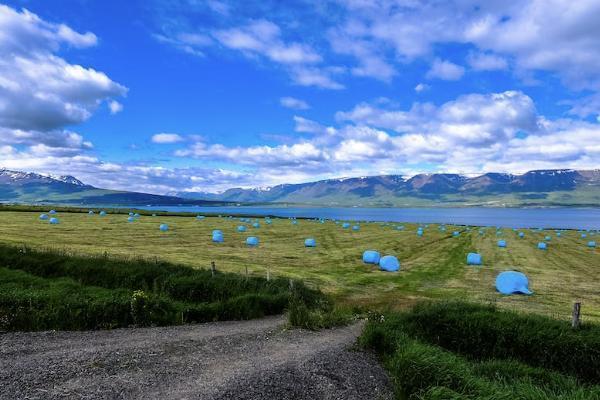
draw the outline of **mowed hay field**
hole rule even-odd
[[[538,231],[523,230],[525,237],[521,240],[513,229],[502,229],[498,236],[495,227],[487,228],[482,236],[478,229],[446,225],[446,232],[441,232],[435,223],[425,227],[423,237],[416,236],[416,224],[403,224],[404,230],[396,230],[397,223],[361,223],[359,231],[343,229],[341,223],[299,220],[295,226],[289,219],[272,219],[271,226],[259,217],[260,228],[229,218],[207,217],[200,221],[192,216],[143,216],[136,222],[128,223],[126,214],[92,215],[81,213],[59,213],[60,225],[52,225],[39,219],[39,212],[20,212],[2,211],[0,215],[0,243],[56,249],[82,254],[107,254],[122,257],[157,259],[208,269],[212,260],[219,270],[241,273],[266,276],[269,269],[271,276],[299,279],[332,295],[340,304],[362,306],[374,309],[403,309],[421,299],[456,299],[495,302],[503,307],[544,314],[563,319],[568,318],[574,301],[582,301],[583,320],[600,321],[600,249],[587,248],[587,241],[600,238],[598,234],[582,238],[579,231],[563,231],[559,238],[554,230]],[[528,275],[534,296],[502,296],[494,290],[495,275],[507,269],[519,270]],[[395,255],[401,261],[401,269],[398,273],[381,272],[376,267],[362,264],[362,252],[368,249],[378,250],[382,255]],[[483,267],[466,266],[467,252],[477,252],[483,255]],[[212,229],[222,229],[225,243],[211,243]],[[260,246],[255,248],[246,247],[245,240],[249,235],[260,238]],[[547,251],[537,250],[537,244],[548,235],[552,237]],[[317,248],[304,248],[304,240],[309,237],[316,238]],[[161,232],[158,226],[163,223],[169,224],[169,232]],[[496,247],[499,239],[507,240],[507,248]],[[247,232],[237,232],[238,225],[247,225]],[[454,230],[462,232],[459,237],[451,236]]]

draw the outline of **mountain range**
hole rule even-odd
[[[165,196],[143,193],[100,189],[84,183],[72,176],[50,176],[33,173],[0,169],[0,202],[9,203],[56,203],[78,205],[129,205],[133,206],[152,205],[212,205],[216,202],[196,199],[186,199],[173,196]]]
[[[410,177],[395,175],[389,175],[334,179],[298,184],[286,184],[265,188],[248,189],[234,188],[217,194],[207,193],[177,192],[176,196],[196,199],[238,202],[259,202],[300,203],[317,205],[364,206],[424,206],[429,205],[540,206],[561,205],[600,206],[600,170],[563,170],[535,170],[520,175],[501,173],[488,173],[473,177],[456,174],[421,174]]]
[[[165,196],[153,194],[102,189],[84,183],[72,176],[51,176],[0,169],[0,202],[27,203],[49,203],[111,205],[211,205],[229,203],[279,203],[336,206],[371,206],[375,207],[404,206],[593,206],[600,206],[600,170],[538,170],[519,175],[500,173],[488,173],[473,177],[456,174],[421,174],[410,177],[398,175],[388,175],[333,179],[297,184],[284,184],[271,187],[250,189],[233,188],[220,193],[196,192],[176,192]]]

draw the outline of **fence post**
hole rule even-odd
[[[213,260],[211,263],[211,272],[213,277],[214,277],[216,270],[215,262]]]
[[[579,302],[575,302],[573,306],[572,319],[572,328],[575,329],[579,328],[581,322],[580,321],[581,303]]]
[[[267,268],[267,281],[270,281],[270,268]]]

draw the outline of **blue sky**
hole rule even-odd
[[[386,174],[410,175],[425,172],[456,172],[468,174],[496,171],[517,173],[538,168],[600,168],[600,5],[599,1],[526,0],[514,6],[502,1],[431,1],[383,0],[291,1],[147,0],[143,1],[41,0],[0,1],[0,167],[52,174],[69,174],[100,187],[162,193],[182,191],[217,191],[232,187],[254,187],[335,177]]]

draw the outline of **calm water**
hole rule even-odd
[[[515,228],[527,228],[531,227],[577,229],[600,229],[600,208],[542,208],[538,209],[524,208],[343,208],[321,207],[261,207],[257,206],[231,207],[199,207],[179,206],[167,207],[141,207],[150,210],[175,211],[183,212],[206,213],[226,215],[235,214],[269,215],[283,217],[298,217],[321,218],[344,220],[377,221],[420,223],[441,223],[462,225],[497,226]]]

